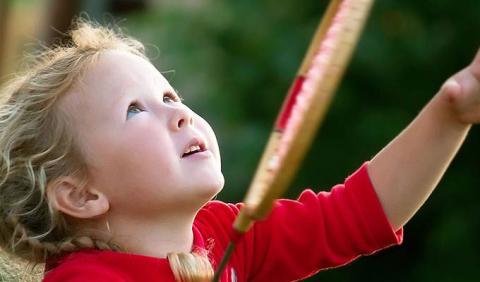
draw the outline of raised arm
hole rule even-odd
[[[436,186],[463,142],[472,124],[480,122],[480,50],[471,64],[447,80],[440,90],[406,129],[402,132],[372,159],[368,167],[369,174],[381,203],[390,222],[395,229],[402,227],[416,212],[426,200]]]

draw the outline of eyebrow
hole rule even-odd
[[[174,94],[181,100],[179,101],[184,101],[184,98],[180,94],[178,90],[179,89],[172,89],[174,90],[173,94]]]
[[[115,88],[120,88],[118,92],[119,94],[117,99],[112,103],[112,107],[116,107],[124,101],[129,94],[138,92],[136,87],[130,85],[130,86],[122,88],[118,87]],[[161,94],[161,99],[166,93],[170,93],[175,96],[181,101],[184,101],[184,99],[179,93],[178,89],[174,88],[166,78],[164,78],[166,82],[170,87],[160,92]],[[164,82],[161,78],[161,76],[159,76],[155,75],[150,78],[150,80],[153,84],[153,86],[159,86],[163,84],[164,84]],[[133,100],[137,100],[137,98],[132,98]]]
[[[132,87],[126,87],[119,91],[119,93],[118,97],[112,104],[113,107],[117,107],[118,105],[123,103],[124,100],[126,100],[126,98],[131,92]]]

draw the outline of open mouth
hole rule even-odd
[[[187,157],[194,154],[206,151],[206,147],[205,144],[196,139],[194,139],[192,143],[188,146],[182,155],[182,158]]]

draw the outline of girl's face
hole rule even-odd
[[[62,106],[72,116],[79,142],[86,155],[89,172],[89,184],[105,193],[110,203],[111,210],[115,209],[118,214],[143,216],[152,212],[165,214],[169,211],[191,212],[196,210],[220,191],[224,183],[218,145],[214,132],[207,122],[181,102],[174,89],[152,64],[140,57],[123,51],[108,51],[101,54],[97,62],[86,71],[84,77],[64,98]],[[195,151],[186,154],[191,148]]]

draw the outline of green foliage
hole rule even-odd
[[[240,201],[247,188],[278,110],[290,83],[301,61],[309,41],[326,5],[325,1],[168,1],[156,8],[130,16],[124,24],[128,27],[128,33],[136,35],[141,41],[158,46],[149,50],[159,70],[168,71],[166,75],[191,107],[206,118],[216,130],[221,149],[226,185],[219,199],[230,201]],[[364,34],[324,124],[288,195],[293,198],[306,186],[320,191],[340,182],[364,161],[369,159],[406,126],[433,95],[446,78],[470,62],[479,45],[480,25],[478,21],[480,2],[475,0],[457,2],[444,0],[400,1],[384,0],[375,4]],[[402,247],[390,249],[374,256],[362,259],[346,267],[320,273],[310,281],[471,281],[480,276],[480,249],[476,236],[480,231],[477,203],[480,193],[478,151],[480,131],[475,127],[469,138],[435,193],[420,212],[406,227],[405,242]]]

